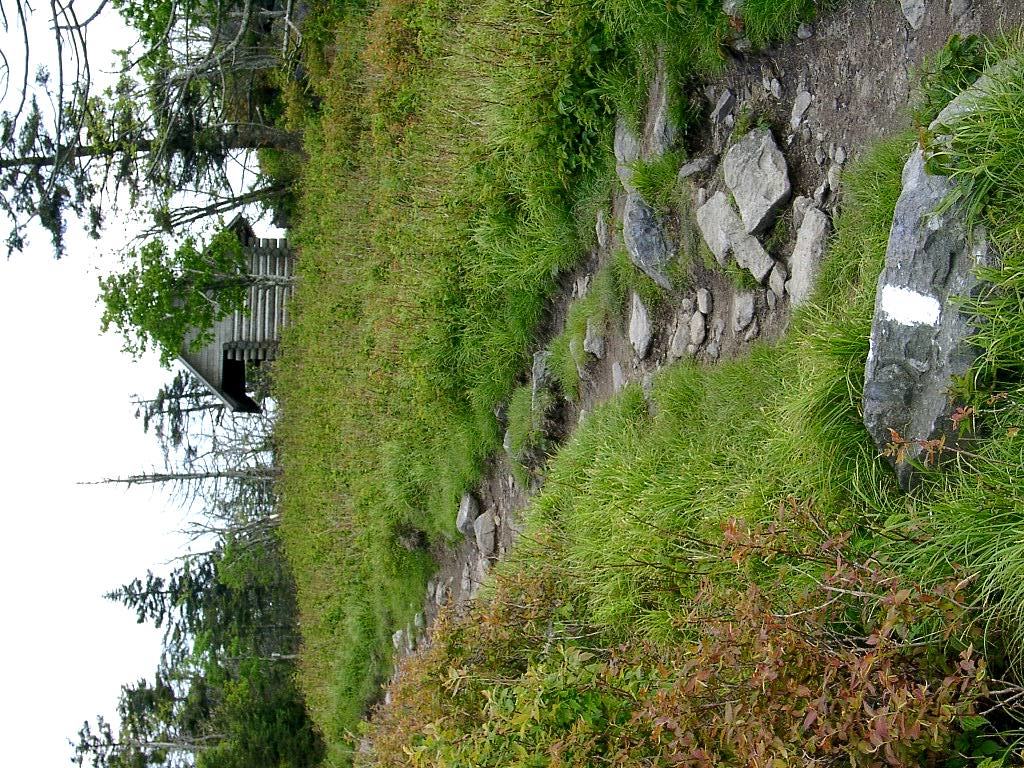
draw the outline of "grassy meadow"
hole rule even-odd
[[[1009,543],[1020,522],[1015,489],[1021,465],[1015,426],[1018,392],[1008,387],[1024,358],[1018,337],[1024,226],[1012,204],[1017,165],[981,135],[993,122],[964,120],[942,161],[961,177],[976,216],[1001,222],[990,234],[1008,256],[977,309],[988,317],[975,387],[965,387],[977,414],[979,444],[909,498],[899,494],[861,427],[858,406],[874,292],[910,137],[882,144],[846,176],[845,203],[816,303],[796,315],[786,341],[711,370],[680,363],[656,379],[653,410],[633,387],[594,414],[552,461],[544,489],[531,510],[526,543],[499,571],[492,604],[441,628],[438,642],[396,691],[397,705],[369,725],[359,725],[390,668],[391,633],[418,612],[433,563],[398,544],[402,534],[421,530],[434,542],[453,540],[456,505],[502,442],[496,407],[523,410],[521,389],[559,274],[577,264],[592,245],[596,211],[608,205],[614,178],[612,136],[616,114],[637,123],[659,50],[671,74],[673,113],[684,127],[697,116],[688,95],[723,62],[723,47],[735,33],[717,2],[625,0],[528,4],[504,0],[387,0],[377,3],[313,3],[305,37],[311,92],[295,95],[290,119],[303,127],[307,142],[295,231],[301,283],[274,376],[280,416],[282,533],[296,578],[304,644],[299,678],[334,765],[349,765],[363,736],[372,750],[357,759],[377,765],[534,765],[663,764],[700,719],[678,696],[697,657],[733,693],[769,652],[757,638],[728,636],[711,616],[732,605],[747,627],[788,612],[819,619],[812,644],[803,625],[782,627],[791,657],[773,659],[772,698],[752,703],[731,693],[707,705],[742,700],[756,711],[810,685],[791,674],[804,658],[806,670],[830,669],[831,659],[863,671],[865,655],[857,642],[832,644],[835,625],[852,637],[874,637],[893,695],[920,726],[884,718],[885,727],[910,737],[892,753],[905,762],[948,754],[957,737],[971,750],[989,749],[991,724],[975,722],[985,682],[948,661],[977,664],[970,643],[990,639],[1000,664],[1021,644],[1004,633],[1024,604]],[[575,350],[590,317],[604,323],[620,313],[630,288],[650,289],[626,260],[616,257],[569,313],[566,332],[552,342],[553,365],[567,395],[574,392]],[[810,0],[747,1],[746,29],[756,45],[787,35],[816,9]],[[1024,148],[1012,116],[1019,81],[979,114],[1004,116],[997,139]],[[804,602],[822,584],[895,603],[903,622],[890,622],[871,600]],[[934,706],[914,706],[919,687],[949,678],[958,686]],[[857,741],[830,736],[841,759],[883,749],[860,731]],[[847,718],[873,695],[852,670],[844,687]],[[672,172],[655,163],[638,174],[652,198],[666,191]],[[522,413],[515,442],[524,449],[540,438]],[[965,571],[985,574],[959,590],[945,589]],[[731,731],[701,736],[705,743],[735,744]],[[866,557],[888,575],[864,583]],[[657,721],[656,706],[680,710],[673,724]],[[780,731],[778,744],[806,750],[809,744]],[[730,667],[730,647],[747,649],[744,665]],[[991,492],[1004,502],[999,516],[985,512]],[[757,743],[749,754],[763,755],[778,747]],[[904,574],[918,586],[903,596]]]

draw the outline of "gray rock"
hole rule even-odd
[[[668,291],[671,287],[671,282],[665,272],[670,256],[663,229],[655,213],[636,192],[630,192],[627,197],[623,215],[623,235],[626,248],[632,262],[660,286]]]
[[[612,377],[613,391],[617,393],[622,391],[626,385],[626,378],[622,367],[619,361],[615,361],[612,366]]]
[[[836,148],[833,159],[837,165],[842,166],[844,165],[847,159],[848,155],[845,147],[840,145]]]
[[[680,310],[681,314],[687,317],[693,312],[695,305],[693,299],[686,297],[681,300],[680,305]]]
[[[548,363],[551,356],[551,352],[547,350],[535,352],[533,357],[531,391],[533,413],[537,416],[541,408],[541,392],[547,388],[550,382],[550,372]]]
[[[718,359],[720,355],[720,344],[716,341],[708,344],[705,350],[705,357],[710,361],[714,361]]]
[[[816,189],[814,195],[814,204],[823,208],[828,201],[830,196],[830,189],[827,176]]]
[[[703,187],[695,189],[694,196],[694,207],[696,208],[705,204],[708,198],[707,189]]]
[[[799,196],[794,199],[792,208],[793,212],[794,227],[798,232],[802,224],[805,213],[808,209],[814,206],[814,201],[810,198],[803,196]]]
[[[966,13],[971,8],[972,0],[950,0],[949,7],[949,14],[954,20],[958,19]]]
[[[900,4],[902,12],[908,23],[913,30],[919,30],[923,26],[927,3],[926,0],[900,0]]]
[[[817,145],[814,152],[814,158],[816,163],[820,166],[822,166],[827,158],[827,154],[824,149],[821,145]]]
[[[680,180],[684,180],[694,175],[706,173],[714,167],[715,160],[713,156],[708,155],[704,155],[688,162],[681,167],[676,178]]]
[[[769,284],[770,290],[767,295],[777,298],[781,298],[785,295],[786,287],[787,271],[781,263],[776,263],[772,270],[769,279]]]
[[[742,15],[744,0],[723,0],[722,7],[723,12],[730,17],[738,17]]]
[[[495,519],[493,511],[489,510],[479,516],[474,523],[474,530],[477,547],[484,558],[489,557],[494,551],[496,544],[496,528]]]
[[[632,170],[629,166],[640,158],[640,144],[638,139],[629,127],[623,117],[617,118],[614,142],[614,151],[616,159],[616,172],[623,187],[629,192],[633,192],[632,181]]]
[[[756,339],[760,332],[760,328],[758,320],[754,318],[748,328],[746,333],[744,335],[744,341],[748,343]]]
[[[395,650],[399,650],[405,643],[405,630],[399,629],[393,633],[392,638],[392,643]]]
[[[716,124],[724,122],[725,117],[730,114],[735,104],[735,97],[731,90],[725,89],[718,99],[710,117],[712,123]]]
[[[689,323],[689,343],[698,348],[704,341],[706,337],[706,323],[704,315],[699,312],[695,312],[691,317]]]
[[[585,274],[577,277],[574,282],[573,293],[574,298],[581,298],[585,297],[589,290],[590,282],[590,276]]]
[[[602,207],[597,213],[595,229],[598,246],[602,249],[606,249],[610,241],[610,234],[606,211]]]
[[[697,210],[697,222],[706,243],[720,265],[727,266],[732,258],[742,267],[748,269],[758,282],[763,283],[772,269],[774,262],[755,237],[747,233],[743,223],[732,207],[724,193],[719,192]]]
[[[725,182],[734,195],[741,217],[747,232],[756,235],[764,232],[773,221],[775,216],[788,199],[791,190],[786,161],[779,150],[769,129],[761,128],[753,130],[730,148],[726,154],[723,163]]]
[[[769,89],[772,96],[777,100],[781,100],[783,93],[780,81],[776,78],[772,78],[769,84]]]
[[[650,350],[652,338],[652,328],[649,313],[641,298],[635,293],[631,293],[629,335],[630,342],[638,358],[643,359],[647,356]]]
[[[754,317],[755,309],[755,298],[753,293],[748,292],[740,294],[735,297],[733,311],[733,328],[736,333],[741,332],[748,328]]]
[[[808,40],[813,36],[814,32],[813,26],[805,21],[799,24],[797,31],[797,37],[801,40]]]
[[[935,439],[941,435],[952,437],[950,417],[953,406],[948,395],[953,379],[967,372],[977,353],[966,341],[973,331],[970,319],[960,312],[954,297],[970,295],[978,285],[973,269],[988,260],[984,232],[974,232],[974,248],[969,242],[961,206],[952,206],[940,213],[935,212],[954,187],[948,178],[927,174],[922,150],[916,149],[903,170],[903,190],[897,202],[883,272],[879,277],[865,378],[863,405],[864,423],[880,450],[894,441],[890,428],[911,443],[907,447],[908,458],[919,458],[923,449],[916,441]],[[914,472],[908,463],[893,464],[902,487],[909,487]]]
[[[479,514],[479,505],[475,497],[470,493],[465,493],[461,499],[457,515],[456,527],[464,535],[468,536],[472,530],[473,524]]]
[[[841,185],[841,166],[837,163],[832,163],[829,168],[827,175],[827,179],[829,190],[833,197],[840,191]]]
[[[705,288],[701,288],[697,290],[696,297],[697,301],[696,302],[698,311],[705,315],[709,315],[711,313],[713,306],[713,298],[711,292]]]
[[[686,356],[690,336],[689,319],[689,315],[685,313],[681,313],[677,318],[674,330],[670,339],[667,355],[669,362],[674,362]]]
[[[775,311],[778,304],[778,299],[774,291],[768,291],[766,295],[766,301],[769,311]]]
[[[605,343],[603,329],[595,319],[591,317],[587,321],[584,342],[584,351],[589,354],[598,359],[603,359],[605,352]]]
[[[442,607],[447,603],[450,591],[450,587],[445,583],[439,583],[435,591],[434,603],[438,607]]]
[[[678,131],[669,114],[669,79],[663,55],[657,56],[655,76],[649,88],[647,119],[644,126],[643,139],[641,150],[645,157],[656,157],[666,153],[676,141]]]
[[[423,612],[418,612],[414,617],[414,625],[417,630],[422,630],[425,626],[425,618]]]
[[[465,563],[462,570],[460,583],[462,594],[470,594],[473,587],[473,582],[469,563]]]
[[[798,306],[806,302],[812,295],[826,248],[830,227],[829,218],[819,209],[813,206],[807,209],[803,217],[790,263],[791,275],[786,287],[793,305]]]
[[[800,127],[803,121],[804,116],[812,101],[812,94],[806,90],[802,90],[796,96],[791,113],[791,117],[790,126],[792,131],[797,131]]]

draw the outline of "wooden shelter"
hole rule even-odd
[[[242,412],[259,412],[260,406],[247,394],[246,365],[257,365],[275,358],[280,339],[281,330],[288,320],[288,304],[294,287],[294,254],[285,239],[262,239],[256,237],[249,222],[239,215],[227,226],[237,234],[244,251],[250,274],[254,279],[247,292],[243,309],[221,319],[212,328],[213,340],[204,346],[196,347],[191,344],[198,334],[190,334],[179,358],[183,365],[232,410]]]

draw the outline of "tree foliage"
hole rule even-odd
[[[212,325],[243,306],[245,290],[253,279],[247,274],[243,251],[237,236],[229,230],[223,230],[215,236],[206,247],[201,247],[193,237],[188,237],[171,253],[163,240],[152,240],[130,252],[124,271],[100,279],[101,299],[105,307],[101,320],[102,331],[114,327],[124,336],[124,350],[137,356],[151,348],[157,349],[165,366],[182,352],[186,342],[198,348],[212,340]]]

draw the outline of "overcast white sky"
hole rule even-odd
[[[68,743],[85,719],[100,713],[111,716],[121,684],[152,674],[159,654],[159,632],[136,623],[130,610],[103,599],[101,594],[151,569],[167,570],[163,564],[184,552],[183,515],[159,489],[79,484],[151,468],[162,461],[155,441],[133,417],[132,395],[151,396],[170,376],[153,357],[135,362],[121,352],[117,336],[99,336],[98,274],[116,268],[116,259],[101,257],[122,243],[127,225],[112,219],[109,239],[99,244],[71,231],[66,259],[54,261],[47,236],[36,232],[28,251],[0,261],[0,508],[5,529],[0,540],[0,608],[3,614],[0,651],[4,666],[0,719],[7,765],[66,766],[71,753]],[[97,59],[127,43],[123,29],[109,23],[92,31],[91,46],[95,69],[110,68]],[[34,29],[36,52],[49,42],[44,27]],[[0,45],[8,55],[15,52],[0,30]],[[6,236],[7,223],[0,219],[0,239]]]

